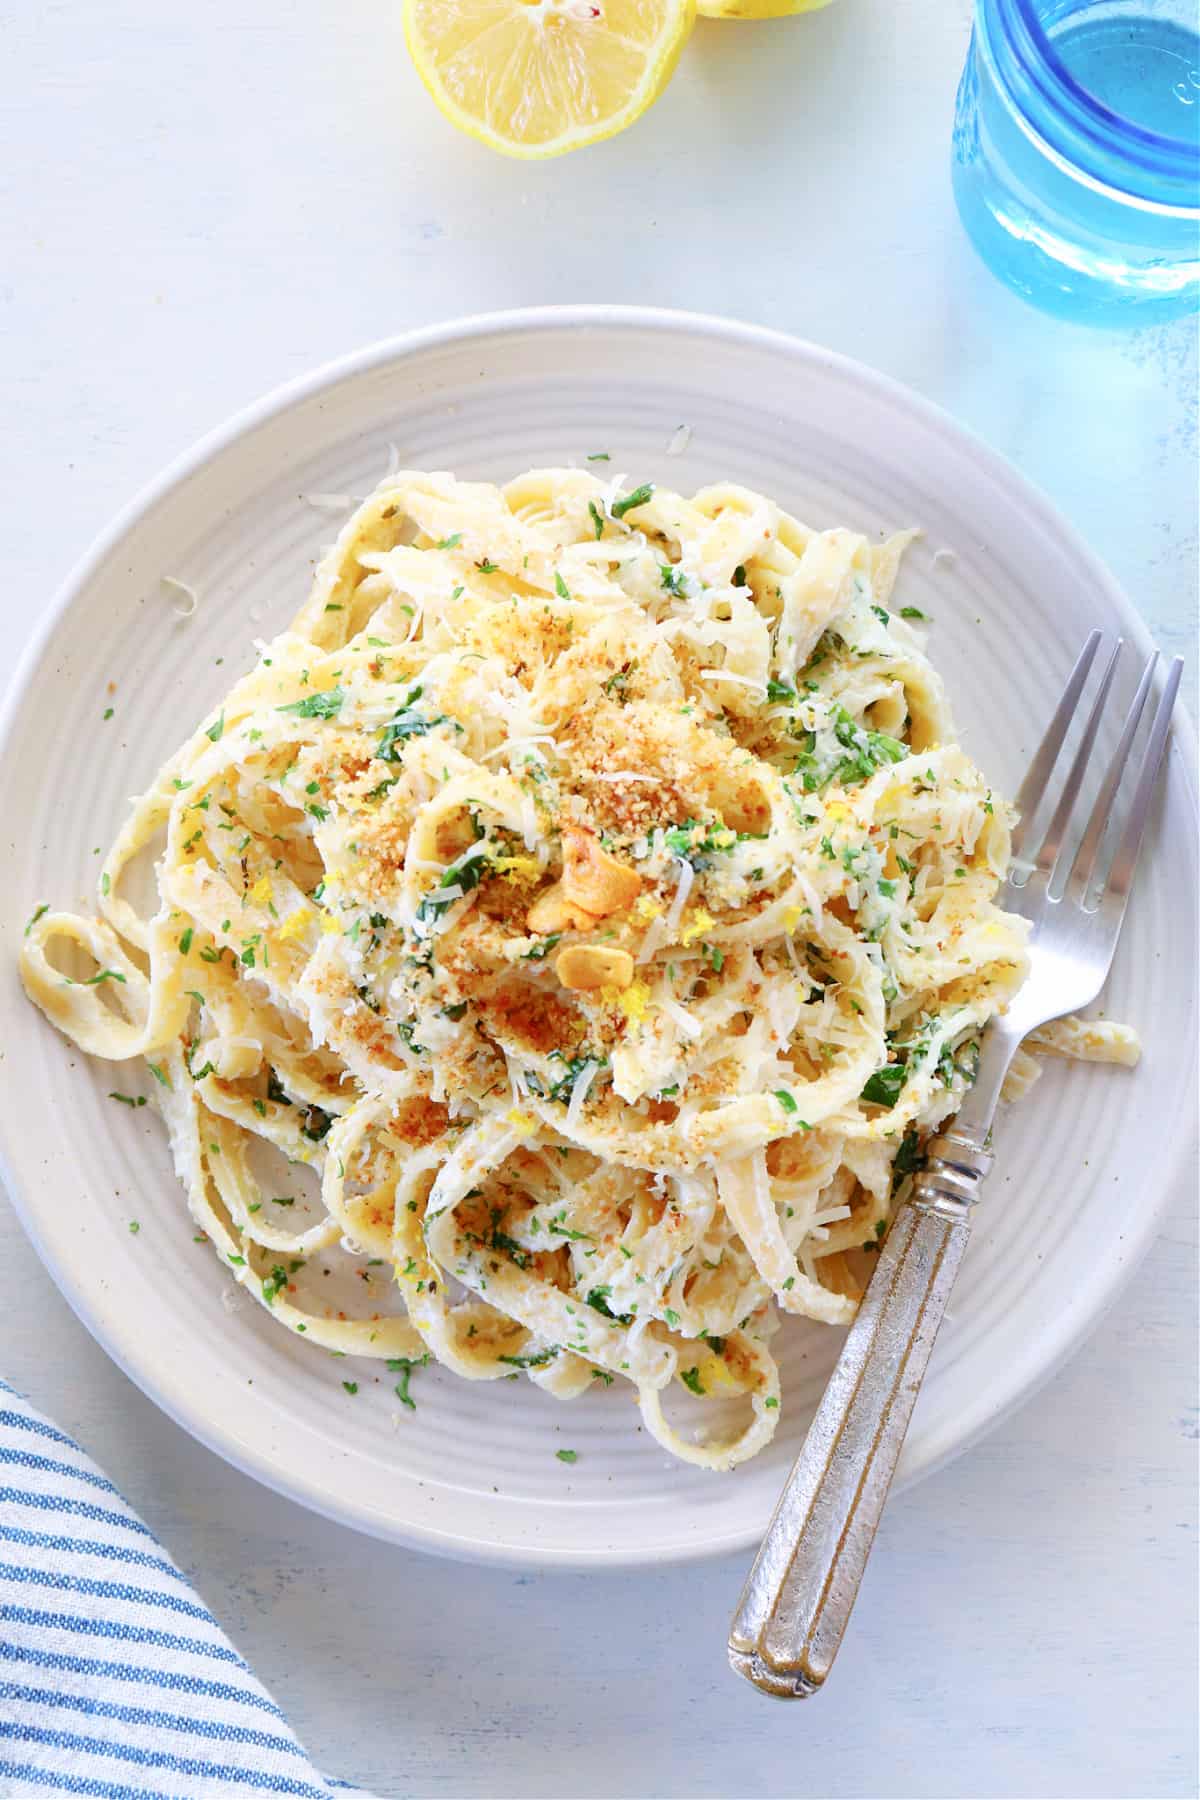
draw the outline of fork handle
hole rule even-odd
[[[838,1363],[776,1509],[738,1605],[728,1644],[731,1666],[763,1692],[788,1699],[816,1693],[826,1679],[848,1623],[918,1393],[969,1236],[971,1202],[991,1159],[970,1135],[951,1130],[931,1143],[929,1164],[916,1178],[910,1198],[898,1209]]]

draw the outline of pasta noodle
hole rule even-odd
[[[810,530],[759,494],[721,484],[692,496],[544,469],[497,488],[418,472],[394,471],[346,523],[299,614],[167,764],[134,809],[102,869],[97,920],[48,911],[30,923],[21,963],[28,994],[57,1026],[91,1055],[146,1058],[192,1216],[238,1282],[283,1325],[329,1351],[411,1362],[431,1355],[467,1380],[494,1380],[517,1372],[563,1398],[617,1378],[634,1384],[646,1428],[677,1457],[729,1469],[766,1444],[779,1421],[779,1375],[769,1342],[782,1314],[847,1323],[925,1135],[955,1110],[972,1076],[978,1033],[1025,975],[1024,923],[994,904],[1009,854],[1010,811],[956,744],[946,699],[911,614],[888,605],[908,533],[877,544],[848,529]],[[389,1304],[346,1317],[304,1289],[308,1261],[338,1243],[392,1270]],[[1041,1033],[1046,1050],[1129,1060],[1137,1048],[1122,1029],[1065,1023]],[[299,1208],[263,1171],[270,1156],[319,1175],[320,1202]],[[662,1402],[677,1381],[706,1403],[699,1432],[669,1421]],[[153,905],[137,905],[132,864],[155,857]]]

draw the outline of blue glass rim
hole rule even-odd
[[[1183,189],[1169,198],[1179,205],[1200,210],[1200,142],[1151,132],[1108,107],[1075,79],[1057,54],[1031,0],[977,0],[981,18],[991,12],[1002,29],[999,41],[989,32],[989,46],[1012,99],[1033,130],[1065,158],[1105,185],[1124,188],[1141,198],[1167,199],[1167,195],[1147,194],[1136,179]],[[1045,110],[1031,117],[1027,103],[1031,93]],[[1114,164],[1125,166],[1125,179],[1115,179]]]

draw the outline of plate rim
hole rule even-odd
[[[132,494],[71,565],[18,659],[0,702],[0,765],[6,754],[26,691],[64,615],[108,556],[152,509],[248,432],[346,380],[439,348],[493,337],[597,330],[698,334],[819,367],[886,400],[957,444],[1061,541],[1122,621],[1123,630],[1143,656],[1156,648],[1148,627],[1102,560],[1055,504],[1012,463],[942,407],[899,380],[856,359],[790,333],[719,315],[672,308],[589,303],[518,308],[472,314],[374,340],[274,386],[204,433]],[[45,1246],[7,1148],[7,1126],[0,1118],[0,1176],[22,1227],[47,1273],[87,1331],[137,1388],[177,1425],[239,1471],[320,1516],[379,1540],[430,1554],[512,1568],[544,1568],[579,1572],[695,1562],[753,1547],[755,1537],[740,1530],[665,1547],[586,1550],[497,1542],[413,1520],[397,1524],[331,1501],[318,1482],[247,1452],[198,1409],[168,1398],[151,1367],[137,1367],[116,1347],[94,1301],[68,1263],[60,1264]],[[1112,1308],[1143,1260],[1195,1154],[1197,1123],[1194,1111],[1187,1130],[1173,1144],[1153,1198],[1136,1216],[1129,1234],[1113,1244],[1090,1284],[1088,1302],[1047,1320],[1038,1367],[1016,1366],[1000,1396],[985,1395],[951,1437],[946,1427],[919,1467],[896,1484],[899,1492],[941,1469],[1031,1399],[1069,1360]],[[1187,708],[1179,704],[1173,722],[1172,743],[1193,815],[1198,808],[1195,734]]]

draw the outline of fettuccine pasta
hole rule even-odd
[[[1010,810],[960,748],[911,608],[888,607],[908,533],[878,544],[849,529],[810,530],[761,495],[727,484],[682,496],[553,468],[525,474],[502,489],[416,472],[396,472],[355,512],[319,569],[309,601],[140,798],[102,869],[97,919],[44,911],[28,929],[21,966],[28,993],[57,1027],[93,1056],[145,1059],[194,1219],[235,1279],[284,1326],[328,1351],[411,1364],[429,1355],[471,1381],[523,1374],[561,1398],[612,1380],[632,1383],[647,1430],[685,1461],[726,1470],[766,1445],[779,1421],[779,1377],[769,1343],[782,1314],[844,1325],[853,1315],[899,1190],[971,1079],[980,1027],[1011,998],[1026,971],[1025,926],[994,903],[1009,855]],[[367,1260],[361,1317],[325,1304],[303,1273],[337,1244]],[[1048,1049],[1128,1059],[1131,1034],[1092,1024],[1050,1028]],[[263,1172],[265,1155],[320,1176],[320,1203],[301,1208]],[[669,1419],[663,1402],[678,1384],[713,1402],[698,1433]],[[137,905],[132,863],[155,856],[153,905]],[[369,1269],[391,1274],[386,1302]]]

